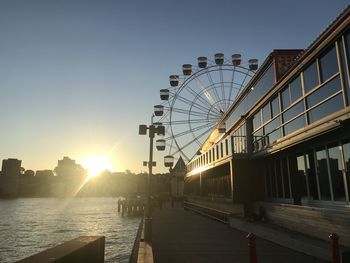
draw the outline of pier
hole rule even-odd
[[[191,210],[184,210],[180,203],[175,203],[173,209],[169,203],[161,210],[155,210],[153,214],[152,233],[152,241],[153,259],[155,263],[174,262],[218,262],[222,263],[229,262],[249,262],[249,252],[248,247],[247,232],[235,229],[224,223],[214,219],[200,215]],[[294,262],[303,263],[318,262],[318,263],[331,261],[314,257],[277,244],[264,239],[258,236],[256,240],[257,254],[258,263],[271,262]],[[330,246],[325,252],[331,257]],[[251,223],[253,230],[254,223]],[[300,240],[301,244],[304,241]]]
[[[117,203],[118,205],[118,213],[121,213],[122,216],[138,216],[143,215],[143,213],[145,209],[145,200],[141,198],[128,198],[126,199],[118,199]]]

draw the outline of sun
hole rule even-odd
[[[91,156],[81,161],[81,165],[86,169],[88,170],[88,173],[90,177],[93,177],[98,175],[103,171],[112,169],[112,165],[108,158],[104,156]]]

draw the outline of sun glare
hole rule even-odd
[[[107,158],[103,156],[94,156],[86,158],[82,162],[81,160],[81,164],[86,170],[87,168],[90,177],[93,177],[98,175],[102,172],[106,170],[110,170],[112,169],[112,165],[108,159],[109,158]]]

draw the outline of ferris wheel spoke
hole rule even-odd
[[[222,98],[224,103],[223,102],[224,106],[224,113],[227,109],[227,106],[225,98],[225,94],[223,78],[223,73],[222,66],[219,66],[220,71],[219,69],[219,71],[221,87]]]
[[[215,86],[215,84],[211,76],[211,74],[209,70],[207,68],[206,74],[210,84],[212,85],[210,86]],[[216,89],[217,88],[212,89],[214,90],[214,94],[216,98],[216,101],[219,101],[220,99],[220,97]],[[223,113],[224,111],[219,105],[218,108],[219,106],[219,111]]]
[[[174,134],[171,136],[166,138],[165,140],[172,138],[176,139],[177,138],[182,137],[191,133],[194,132],[204,129],[208,127],[208,124],[203,124],[205,125],[198,126],[192,129],[189,129],[185,131],[175,134]]]
[[[186,148],[195,142],[198,144],[198,140],[209,132],[213,127],[210,127],[207,129],[196,137],[196,138],[192,140],[180,147],[179,148],[178,150],[173,153],[174,154],[176,154],[183,151]]]
[[[221,109],[216,107],[217,103],[216,101],[215,103],[210,106],[211,107],[207,109],[206,112],[210,112],[212,111],[216,112],[217,115],[221,115],[223,113],[219,110]],[[202,93],[198,93],[194,99],[193,98],[193,102],[195,102],[201,97]],[[211,87],[211,89],[215,89],[215,87]]]
[[[207,107],[206,107],[196,102],[196,99],[195,99],[192,101],[186,98],[179,95],[178,97],[179,101],[183,102],[190,106],[191,107],[195,108],[202,111],[206,112],[211,108]]]
[[[231,101],[232,92],[234,88],[233,88],[235,77],[235,71],[236,73],[235,68],[236,68],[235,65],[232,72],[232,76],[230,84],[230,88],[229,93],[228,100]]]
[[[205,86],[200,79],[196,76],[194,76],[195,81],[196,79],[197,84],[199,87],[201,91],[203,91],[205,96],[212,105],[215,104],[215,100],[214,100],[209,92]]]
[[[183,87],[194,97],[196,97],[198,94],[199,93],[195,91],[187,84]],[[199,101],[203,103],[204,104],[208,105],[210,108],[212,105],[208,100],[203,98],[202,96],[200,99],[199,97]]]
[[[199,112],[187,110],[182,109],[178,108],[171,108],[173,112],[174,112],[187,115],[191,114],[192,116],[203,117],[207,116],[207,114],[203,112]],[[215,115],[211,113],[210,116],[214,117],[217,115]]]
[[[242,82],[243,83],[241,83],[235,98],[236,99],[238,95],[239,95],[241,91],[244,86],[244,84],[246,80],[249,75],[247,71],[246,73]]]
[[[216,122],[220,119],[218,118],[213,118],[215,117],[209,118],[210,117],[203,119],[187,119],[174,121],[170,121],[162,122],[163,125],[167,126],[171,125],[175,125],[192,124],[190,123],[195,124],[199,123],[200,124],[205,123],[209,124],[218,123]]]
[[[204,119],[191,119],[190,122],[194,124],[200,123],[200,124],[205,122],[206,123],[210,123],[218,120],[218,118],[212,118],[210,119],[206,118]],[[189,120],[187,119],[185,120],[179,120],[175,121],[163,122],[163,125],[179,125],[188,124],[189,122]]]

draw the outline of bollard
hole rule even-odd
[[[248,239],[249,257],[250,258],[249,262],[252,263],[257,263],[256,245],[256,237],[253,233],[249,233],[246,237]]]
[[[121,201],[122,200],[118,199],[118,212],[120,212]]]
[[[171,206],[173,209],[174,205],[174,199],[172,197],[171,202]]]
[[[340,263],[339,245],[338,240],[339,240],[339,236],[335,233],[333,233],[329,235],[329,237],[331,240],[332,259],[332,263]]]
[[[125,212],[125,202],[123,202],[122,207],[122,216],[124,216]]]

